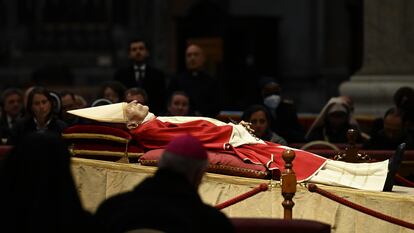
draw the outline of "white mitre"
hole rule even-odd
[[[101,122],[116,123],[126,123],[128,120],[125,114],[124,110],[127,105],[126,101],[121,103],[118,103],[112,104],[93,107],[79,109],[67,111],[68,113],[81,117]]]

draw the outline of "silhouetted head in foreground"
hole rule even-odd
[[[6,228],[0,232],[75,232],[81,229],[86,229],[86,222],[89,217],[87,213],[83,210],[75,187],[70,168],[70,156],[66,146],[62,140],[55,135],[47,133],[32,133],[24,137],[13,149],[4,162],[0,175],[0,180],[2,187],[2,191],[0,194],[0,199],[2,210],[2,227]]]

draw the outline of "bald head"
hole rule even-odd
[[[192,44],[188,46],[186,50],[186,66],[188,70],[193,71],[197,71],[202,69],[204,65],[205,61],[205,57],[204,52],[201,47],[197,46],[199,45]]]
[[[208,156],[206,151],[204,147],[200,141],[196,138],[190,135],[183,135],[177,137],[170,142],[166,147],[165,151],[160,160],[158,166],[161,169],[165,169],[173,171],[181,174],[185,176],[191,185],[192,185],[196,188],[198,188],[208,164]]]

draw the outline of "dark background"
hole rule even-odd
[[[184,69],[184,52],[186,44],[190,41],[201,41],[208,56],[207,67],[210,73],[218,78],[221,85],[224,110],[243,110],[248,104],[256,102],[258,95],[257,80],[263,76],[273,76],[281,83],[284,95],[295,101],[300,112],[317,113],[330,97],[338,95],[338,85],[346,80],[360,68],[362,59],[363,23],[363,0],[169,0],[0,0],[0,89],[12,86],[25,87],[34,83],[57,87],[74,86],[85,89],[97,87],[102,81],[111,79],[115,68],[128,62],[127,57],[128,39],[135,35],[143,36],[148,42],[150,49],[150,62],[171,76]]]

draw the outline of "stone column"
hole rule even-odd
[[[350,80],[341,84],[339,89],[341,95],[347,95],[352,97],[355,103],[355,110],[356,114],[378,116],[382,116],[387,109],[393,106],[392,96],[397,89],[402,86],[410,86],[414,88],[414,14],[414,1],[410,0],[364,0],[364,37],[363,66]]]

